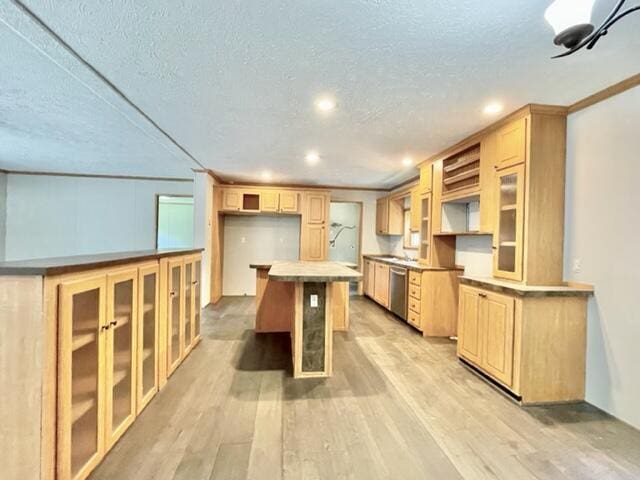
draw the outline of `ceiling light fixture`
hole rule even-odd
[[[503,105],[499,102],[494,101],[489,103],[484,107],[483,111],[485,114],[492,115],[499,113],[503,110]]]
[[[336,105],[335,101],[332,97],[328,96],[324,96],[317,99],[315,103],[316,108],[319,112],[323,113],[327,113],[331,112],[335,109]]]
[[[263,171],[261,175],[263,180],[268,181],[272,179],[272,175],[270,171]]]
[[[311,151],[307,153],[305,157],[306,163],[310,165],[314,165],[318,163],[320,159],[319,154],[315,151]]]
[[[402,164],[406,167],[413,165],[413,159],[409,156],[405,156],[402,160]]]
[[[544,17],[553,28],[556,34],[554,43],[566,47],[567,51],[552,58],[557,58],[567,56],[585,47],[589,50],[593,48],[600,38],[608,33],[608,29],[618,21],[632,12],[640,10],[640,5],[620,11],[627,0],[619,0],[614,8],[601,25],[597,29],[590,21],[595,0],[555,0],[547,9]]]

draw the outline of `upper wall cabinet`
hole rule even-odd
[[[387,197],[377,199],[376,214],[376,233],[379,235],[402,235],[403,233],[404,212],[403,205],[404,200],[402,199]]]
[[[419,191],[418,194],[431,192],[432,188],[432,164],[427,164],[429,165],[424,165],[420,167],[420,178],[418,187]]]
[[[224,187],[222,190],[222,211],[227,212],[254,213],[268,213],[299,214],[300,192],[292,190],[280,190],[273,188],[257,190],[248,188],[230,187]]]
[[[525,162],[526,152],[526,141],[527,117],[511,122],[497,132],[497,143],[496,164],[497,168],[505,168]]]
[[[479,193],[480,189],[480,145],[475,145],[470,148],[443,161],[442,170],[442,200],[455,199]]]
[[[415,232],[420,231],[421,219],[421,189],[420,184],[411,190],[410,199],[410,216],[411,220],[410,225],[410,231]],[[428,193],[425,190],[424,193]]]

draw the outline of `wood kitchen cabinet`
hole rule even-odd
[[[104,275],[80,280],[73,279],[63,282],[60,286],[59,309],[59,343],[58,388],[57,471],[60,479],[85,479],[100,461],[105,454],[106,364],[106,332],[109,327],[106,311],[106,277]]]
[[[159,274],[160,270],[158,264],[152,264],[148,266],[140,267],[138,279],[138,318],[137,347],[138,355],[137,362],[138,366],[137,375],[137,410],[138,414],[145,408],[157,392],[159,387],[158,376],[159,371],[158,366],[159,354],[158,350],[159,334]]]
[[[242,207],[242,193],[240,189],[230,188],[225,188],[222,192],[222,210],[227,211],[240,211]]]
[[[499,212],[496,218],[496,232],[494,236],[494,243],[493,270],[494,276],[518,281],[522,280],[524,213],[524,164],[498,171],[496,181]]]
[[[376,233],[379,235],[403,235],[404,215],[404,210],[403,205],[404,199],[387,197],[377,199],[376,212]]]
[[[546,290],[539,287],[513,286],[503,281],[487,279],[482,281],[483,286],[473,286],[466,284],[460,286],[458,316],[458,342],[457,353],[459,357],[502,386],[524,404],[551,403],[584,400],[586,341],[586,309],[588,296],[593,292],[589,289],[578,287],[550,287]],[[463,282],[480,283],[480,281],[463,279]],[[496,293],[493,289],[500,289],[506,293]]]
[[[279,212],[292,214],[299,213],[299,199],[300,193],[296,191],[288,191],[287,190],[279,192]]]
[[[374,289],[374,300],[387,309],[389,306],[389,297],[390,275],[390,268],[387,264],[375,262]]]
[[[410,196],[410,230],[413,232],[419,232],[421,224],[421,195],[419,186],[415,186],[411,191]]]
[[[418,188],[418,194],[428,193],[432,191],[433,174],[432,168],[432,164],[428,164],[426,165],[422,165],[419,170],[420,172]]]
[[[167,376],[171,375],[180,363],[182,356],[181,347],[183,344],[183,334],[181,326],[184,311],[183,294],[183,258],[169,259],[168,268],[168,297],[167,320]]]
[[[326,260],[328,247],[328,230],[330,194],[325,192],[307,192],[304,196],[303,212],[301,222],[301,232],[300,255],[301,260],[318,261]]]
[[[497,131],[497,142],[496,163],[499,168],[505,168],[520,164],[525,162],[526,154],[526,146],[527,118],[525,117],[511,122]]]
[[[375,297],[374,296],[375,276],[375,262],[366,258],[364,261],[363,279],[364,285],[364,293],[371,298]]]
[[[279,211],[280,198],[280,194],[276,191],[272,190],[262,190],[260,194],[261,196],[261,203],[260,208],[262,212],[273,212],[275,213]]]
[[[106,388],[105,392],[106,430],[106,448],[110,448],[122,435],[134,421],[136,414],[136,385],[137,335],[137,283],[138,270],[135,268],[107,275],[107,324],[105,345],[106,355]]]
[[[299,203],[298,201],[299,193],[298,191],[265,189],[260,191],[260,211],[267,213],[295,214],[299,213]]]
[[[165,272],[161,266],[191,264],[191,294],[193,308],[191,338],[199,339],[199,284],[194,283],[199,277],[201,257],[198,248],[181,252],[146,251],[137,253],[111,254],[43,260],[39,267],[35,261],[25,262],[24,269],[17,261],[11,276],[0,275],[0,286],[10,299],[21,299],[21,308],[10,321],[16,333],[14,338],[3,338],[13,353],[38,342],[39,348],[29,348],[20,356],[21,374],[31,376],[27,383],[17,375],[0,377],[0,390],[9,391],[20,381],[28,401],[19,406],[9,401],[10,410],[20,415],[26,435],[6,440],[0,435],[0,446],[19,453],[20,460],[8,464],[10,478],[85,480],[155,395],[162,382],[166,383],[166,365],[162,366],[162,352],[167,353],[167,318],[169,299],[168,267]],[[178,279],[182,278],[182,267],[177,267]],[[26,455],[30,451],[39,450],[40,455]]]

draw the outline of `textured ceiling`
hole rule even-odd
[[[553,61],[552,31],[542,17],[550,0],[458,0],[380,0],[376,1],[318,0],[261,1],[161,0],[66,1],[25,0],[25,5],[103,76],[103,80],[10,1],[0,2],[0,92],[0,168],[159,176],[184,176],[199,163],[225,176],[259,180],[263,169],[273,171],[273,181],[372,186],[390,186],[416,173],[401,166],[401,159],[409,153],[419,161],[493,121],[481,113],[486,101],[500,99],[508,112],[530,102],[567,105],[639,71],[640,18],[631,16],[618,24],[594,50]],[[335,95],[339,106],[332,116],[320,117],[313,109],[313,99],[324,92]],[[322,162],[313,168],[303,163],[304,153],[313,148],[321,153]],[[595,17],[602,18],[613,5],[614,0],[598,0]],[[104,79],[116,86],[131,102],[111,90]],[[149,119],[171,136],[164,136]]]

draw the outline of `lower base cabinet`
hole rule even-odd
[[[465,285],[460,285],[457,355],[516,396],[524,404],[542,404],[580,401],[584,399],[586,339],[586,317],[587,299],[583,296],[521,296],[504,294]]]
[[[200,255],[169,258],[166,271],[157,261],[72,275],[61,279],[58,290],[58,330],[57,433],[56,478],[62,480],[84,480],[129,427],[159,389],[160,377],[168,374],[160,369],[160,351],[168,352],[167,362],[173,372],[200,339],[200,282],[201,260]],[[160,289],[162,275],[170,277],[165,292]],[[168,342],[167,348],[160,348],[161,338]],[[168,313],[164,319],[159,315],[162,310]],[[166,330],[166,335],[160,335],[162,329]]]

